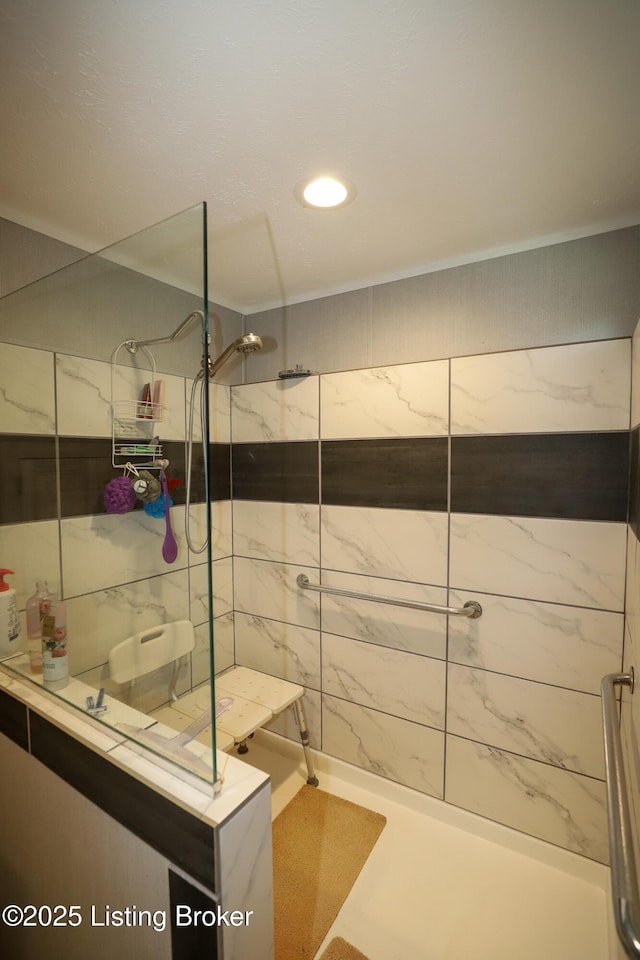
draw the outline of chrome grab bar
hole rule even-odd
[[[610,674],[604,677],[601,683],[601,691],[604,738],[608,823],[611,869],[611,892],[617,932],[628,956],[632,958],[640,958],[640,927],[638,923],[640,902],[626,780],[623,758],[616,693],[616,686],[630,686],[633,693],[634,677],[632,672],[627,674]]]
[[[478,619],[482,614],[482,606],[476,601],[472,600],[465,603],[463,607],[454,607],[384,596],[366,594],[323,585],[311,583],[305,574],[299,574],[297,578],[298,585],[303,589],[341,596],[400,606],[403,607],[422,610],[450,616],[459,616],[471,619]]]

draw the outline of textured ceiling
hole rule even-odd
[[[506,252],[640,222],[640,3],[636,0],[192,0],[0,0],[0,215],[93,251],[206,199],[211,233],[211,297],[246,312]],[[344,175],[358,186],[354,203],[332,212],[304,209],[292,195],[300,179],[325,170]]]

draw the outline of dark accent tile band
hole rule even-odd
[[[169,479],[176,479],[181,481],[181,485],[174,488],[171,494],[171,498],[175,505],[184,504],[185,500],[186,464],[185,443],[181,440],[166,441],[162,440],[162,446],[163,456],[170,462],[166,472]]]
[[[106,513],[103,497],[105,486],[115,477],[119,475],[112,466],[112,441],[105,438],[82,438],[60,437],[59,442],[61,513],[62,518],[68,517],[101,514]]]
[[[0,524],[12,524],[57,518],[56,456],[55,437],[48,436],[1,434],[0,439],[0,461],[2,465],[0,472]]]
[[[106,513],[103,496],[105,487],[109,482],[123,472],[112,467],[112,442],[107,438],[59,437],[61,515],[63,518]],[[175,504],[184,503],[185,460],[184,445],[182,441],[163,442],[163,454],[169,461],[168,476],[182,481],[182,485],[171,494]],[[142,509],[142,503],[138,501],[135,509]]]
[[[218,926],[190,923],[177,924],[177,907],[189,908],[193,917],[193,911],[216,911],[216,901],[206,895],[198,888],[179,875],[169,869],[169,884],[171,928],[172,960],[218,960]],[[181,916],[183,920],[188,917],[187,910],[183,910]]]
[[[451,510],[455,512],[626,522],[628,509],[629,435],[627,431],[599,433],[573,433],[462,437],[452,437],[451,468]]]
[[[432,438],[396,438],[353,440],[323,441],[321,445],[322,480],[322,504],[443,511],[447,510],[447,487],[448,441],[446,437]]]
[[[319,493],[318,443],[314,441],[293,441],[289,442],[237,443],[232,445],[233,495],[235,499],[272,501],[294,503],[319,503]]]
[[[34,712],[29,710],[32,755],[83,795],[137,836],[209,889],[215,890],[214,845],[213,828],[143,784],[109,761],[68,735]]]
[[[210,443],[209,448],[209,467],[210,497],[211,501],[229,500],[231,496],[231,445],[227,443]],[[192,457],[192,480],[190,502],[195,503],[203,503],[205,498],[204,460],[202,443],[194,443]]]
[[[629,523],[631,528],[637,539],[640,539],[640,427],[636,426],[630,434],[629,509]]]
[[[0,690],[0,732],[24,749],[28,751],[28,730],[27,709],[26,705],[17,700],[12,696],[4,691]]]

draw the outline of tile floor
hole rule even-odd
[[[388,822],[318,954],[334,936],[342,936],[372,960],[537,960],[610,960],[616,955],[610,948],[608,870],[603,866],[375,776],[338,760],[315,754],[321,788],[386,815]],[[272,775],[272,815],[276,816],[307,779],[299,746],[261,729],[250,742],[250,751],[243,759]]]

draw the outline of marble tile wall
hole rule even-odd
[[[627,537],[627,564],[625,610],[624,672],[634,671],[637,680],[640,675],[640,473],[638,462],[640,425],[640,322],[632,339],[631,437],[630,504]],[[621,730],[623,750],[636,847],[640,841],[640,703],[638,699],[638,686],[636,682],[634,694],[628,687],[621,687]]]
[[[152,518],[139,509],[122,516],[106,514],[102,497],[105,484],[117,474],[111,463],[111,363],[10,344],[0,344],[0,451],[3,456],[0,519],[0,552],[3,564],[17,571],[14,578],[26,644],[24,607],[37,579],[47,579],[50,589],[67,601],[71,673],[135,703],[139,692],[145,709],[152,709],[168,699],[168,674],[165,670],[141,684],[139,691],[113,687],[108,674],[108,653],[116,641],[167,620],[191,619],[196,629],[196,648],[180,673],[180,691],[209,679],[208,624],[209,613],[205,554],[191,554],[186,546],[184,486],[176,489],[170,517],[179,548],[176,562],[167,566],[161,555],[165,521]],[[214,498],[212,505],[214,606],[217,671],[233,664],[232,513],[230,495],[230,387],[216,383],[209,392],[214,462]],[[157,429],[170,462],[168,474],[185,482],[185,423],[192,381],[164,373],[164,419],[149,425],[150,437]],[[115,397],[136,399],[149,376],[148,370],[117,366],[115,373]],[[206,535],[203,490],[195,490],[190,509],[192,538],[199,545]],[[194,452],[194,471],[203,458],[198,446]]]
[[[630,339],[620,339],[382,367],[231,387],[235,662],[306,684],[312,743],[331,755],[589,857],[607,860],[599,685],[601,677],[622,664],[629,461]],[[301,571],[313,582],[370,595],[456,605],[475,598],[484,608],[480,620],[445,617],[383,603],[300,590],[295,580]],[[280,717],[274,729],[296,737],[288,721]]]

